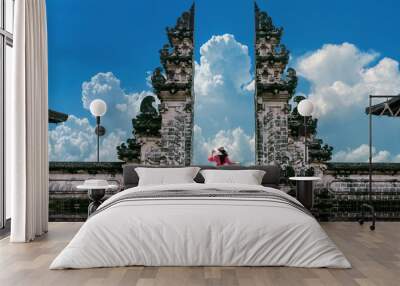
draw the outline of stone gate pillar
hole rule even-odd
[[[182,92],[182,93],[174,95],[174,100],[169,100],[164,97],[161,106],[160,112],[162,117],[161,134],[161,151],[162,155],[161,160],[161,165],[190,165],[192,156],[193,118],[193,103],[191,98],[187,92]]]
[[[161,137],[157,136],[148,136],[138,135],[137,138],[137,142],[140,146],[140,164],[145,165],[158,165],[160,164],[161,156]]]
[[[290,155],[288,151],[288,121],[289,109],[288,102],[293,95],[297,84],[297,79],[295,70],[290,67],[287,71],[287,76],[284,75],[289,58],[289,52],[284,45],[280,43],[283,29],[275,27],[270,16],[260,10],[255,3],[255,89],[256,157],[256,164],[277,164],[283,166],[287,165],[290,160]]]
[[[256,105],[256,156],[257,164],[263,165],[264,164],[276,164],[283,165],[288,163],[288,108],[287,104],[288,96],[284,93],[277,96],[266,93],[267,94],[258,94]]]
[[[193,122],[193,115],[194,93],[193,89],[194,67],[194,4],[190,10],[185,12],[179,17],[175,26],[166,29],[169,43],[164,45],[160,52],[160,59],[162,66],[156,69],[153,74],[151,79],[154,90],[161,102],[160,110],[161,118],[161,126],[160,133],[161,137],[160,144],[161,152],[160,165],[190,165],[192,156]]]

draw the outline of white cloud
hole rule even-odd
[[[251,138],[246,134],[253,132],[254,126],[254,108],[253,104],[254,82],[251,70],[251,62],[247,46],[237,41],[233,35],[229,34],[215,35],[200,47],[200,63],[195,62],[195,70],[194,89],[196,98],[195,109],[195,123],[199,126],[195,127],[194,148],[194,163],[205,163],[210,150],[217,145],[223,146],[229,150],[234,160],[244,163],[250,162],[254,163],[254,151],[251,151],[248,142]],[[236,145],[232,145],[234,140]]]
[[[135,118],[139,111],[141,100],[146,96],[154,94],[149,91],[144,91],[137,93],[127,93],[121,88],[119,79],[114,76],[110,71],[106,73],[99,73],[92,77],[90,81],[82,83],[82,100],[83,108],[89,110],[90,102],[97,98],[103,99],[107,105],[107,112],[101,119],[101,123],[106,129],[106,135],[101,138],[101,149],[100,159],[103,161],[117,161],[116,146],[131,136],[132,128],[131,118]],[[55,161],[92,161],[96,159],[96,137],[94,133],[95,126],[91,125],[88,118],[78,118],[71,114],[68,120],[49,131],[49,152],[50,160]]]
[[[87,118],[80,119],[71,114],[65,123],[59,125],[53,130],[49,131],[49,157],[50,161],[78,161],[84,157],[88,158],[90,155],[92,147],[95,142],[94,132]]]
[[[154,71],[147,71],[146,74],[146,85],[150,88],[152,88],[152,83],[151,79],[153,72]]]
[[[320,117],[338,116],[344,113],[350,113],[353,108],[362,106],[365,107],[367,103],[368,94],[398,94],[400,91],[400,79],[399,62],[389,58],[383,58],[376,65],[372,65],[379,55],[374,51],[366,52],[360,51],[355,45],[348,43],[344,43],[339,45],[331,44],[326,44],[322,48],[307,54],[296,61],[298,74],[306,79],[310,82],[310,91],[309,96],[315,104],[315,116]]]
[[[72,114],[65,123],[58,125],[52,130],[49,131],[49,161],[95,161],[97,157],[97,139],[94,130],[94,126],[90,124],[87,118],[78,118]],[[127,136],[127,132],[118,130],[109,133],[105,136],[101,138],[100,144],[100,159],[103,161],[116,161],[117,156],[116,151],[116,146],[120,144]]]
[[[367,162],[369,159],[369,147],[367,144],[363,144],[353,149],[349,148],[347,150],[343,150],[339,151],[333,155],[332,161],[339,162]],[[400,162],[400,155],[393,156],[389,151],[383,150],[377,151],[375,147],[372,148],[372,162]]]
[[[118,161],[117,156],[117,152],[116,147],[119,145],[128,138],[131,137],[131,130],[121,131],[123,130],[118,129],[117,130],[112,132],[103,138],[101,139],[100,146],[100,159],[103,161]],[[94,158],[93,154],[91,158]]]
[[[149,91],[144,91],[137,93],[128,93],[123,90],[121,86],[120,81],[114,74],[110,72],[99,73],[94,76],[89,81],[82,83],[82,97],[83,107],[88,110],[91,102],[95,99],[99,98],[104,100],[107,105],[107,113],[102,118],[102,123],[108,130],[113,131],[119,129],[126,131],[132,129],[131,123],[131,119],[135,117],[138,113],[140,108],[140,104],[143,98],[149,95],[153,95],[153,93]]]
[[[200,103],[203,99],[202,97],[213,100],[232,94],[225,93],[228,91],[233,91],[237,93],[242,94],[248,84],[253,80],[250,72],[251,64],[247,46],[242,44],[236,40],[234,36],[230,34],[215,35],[200,47],[200,64],[196,63],[196,68],[194,85],[195,93]]]
[[[253,79],[250,83],[244,86],[244,89],[247,91],[254,93],[255,91],[255,80]]]
[[[255,137],[247,134],[239,127],[232,130],[220,130],[213,138],[203,138],[202,129],[196,125],[194,127],[194,140],[195,144],[194,161],[198,164],[207,164],[207,159],[210,154],[212,149],[223,146],[229,154],[230,159],[244,165],[254,164],[254,149]]]

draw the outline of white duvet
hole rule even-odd
[[[134,192],[177,190],[202,190],[209,188],[216,188],[220,190],[261,190],[274,194],[282,194],[290,200],[294,199],[278,190],[261,186],[230,184],[195,184],[188,184],[139,187],[129,189],[115,195],[100,205],[104,210],[88,219],[68,245],[51,264],[49,269],[105,267],[136,265],[155,266],[279,266],[349,268],[350,264],[314,218],[292,206],[274,202],[254,199],[213,198],[157,199],[134,201],[125,201],[114,205],[110,204],[121,196]]]

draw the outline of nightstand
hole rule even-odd
[[[91,202],[88,207],[88,217],[100,206],[105,195],[106,190],[109,189],[116,189],[119,187],[116,185],[110,185],[106,180],[88,179],[81,185],[77,186],[77,189],[86,190],[87,190],[88,194],[88,196]]]
[[[296,198],[310,211],[313,205],[313,181],[317,181],[322,179],[319,177],[290,177],[289,179],[293,181],[296,181]]]

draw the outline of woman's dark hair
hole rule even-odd
[[[228,154],[224,148],[219,148],[218,151],[222,154],[218,155],[221,163],[222,165],[224,164],[226,159],[228,156]]]

